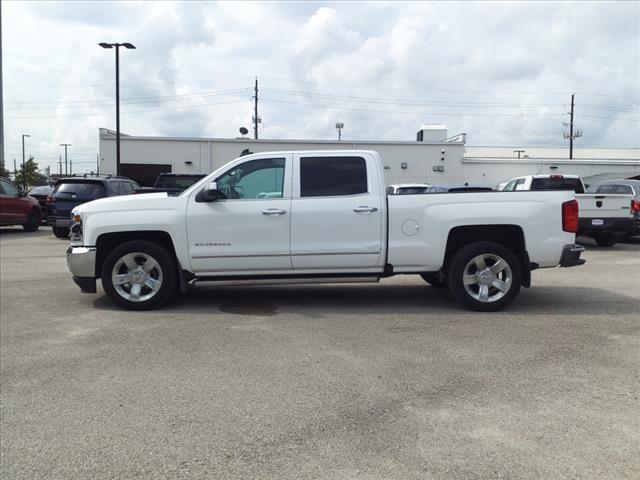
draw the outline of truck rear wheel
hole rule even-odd
[[[475,242],[460,249],[454,256],[449,266],[448,283],[450,292],[458,302],[470,310],[479,311],[496,311],[500,310],[512,302],[519,292],[522,281],[521,267],[515,255],[507,248],[499,244],[491,242]]]
[[[603,234],[598,234],[594,236],[594,239],[599,247],[610,247],[615,245],[619,241],[620,236],[615,234],[609,233]]]
[[[130,310],[147,310],[157,308],[163,305],[176,292],[176,271],[175,262],[172,256],[166,249],[155,243],[147,241],[130,241],[115,248],[106,258],[103,264],[101,274],[103,288],[111,300],[122,308]]]

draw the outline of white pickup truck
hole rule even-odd
[[[537,268],[581,265],[583,247],[574,244],[578,221],[578,208],[573,192],[490,192],[418,195],[386,195],[381,157],[374,151],[343,150],[333,151],[270,152],[238,157],[175,197],[157,193],[100,199],[78,206],[72,211],[71,243],[66,258],[74,280],[85,293],[96,293],[96,278],[100,278],[106,294],[122,308],[139,310],[159,307],[177,292],[186,292],[188,285],[201,282],[226,283],[323,283],[375,281],[396,274],[418,274],[435,286],[448,287],[455,299],[472,310],[497,311],[512,302],[522,286],[530,286],[531,271]]]
[[[548,174],[539,174],[512,178],[502,187],[502,191],[570,190],[575,192],[575,197],[578,202],[580,215],[577,235],[592,237],[600,247],[610,247],[616,244],[619,238],[623,235],[631,233],[634,228],[633,205],[633,194],[598,194],[587,193],[583,182],[580,176],[576,175]]]

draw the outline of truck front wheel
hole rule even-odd
[[[448,283],[449,289],[454,298],[461,304],[471,310],[478,311],[496,311],[500,310],[512,302],[519,292],[522,281],[522,273],[520,264],[514,254],[504,246],[493,242],[475,242],[460,249],[454,256],[449,266]]]
[[[155,243],[147,241],[131,241],[120,245],[108,254],[102,266],[101,277],[104,290],[112,301],[124,309],[133,310],[147,310],[157,308],[164,304],[176,291],[176,269],[173,257],[161,246]]]

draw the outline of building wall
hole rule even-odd
[[[396,183],[425,182],[440,184],[456,184],[462,182],[462,159],[465,145],[461,142],[420,143],[416,142],[374,142],[362,143],[327,141],[288,141],[236,139],[179,139],[121,136],[121,163],[169,164],[173,173],[209,173],[236,158],[246,149],[254,153],[270,151],[355,149],[376,150],[382,155],[385,166],[385,180],[387,184]],[[100,135],[100,143],[101,173],[115,173],[115,138],[111,135]],[[433,172],[433,166],[444,165],[444,172]],[[406,163],[406,168],[402,168],[402,163]]]
[[[472,158],[467,157],[463,161],[463,177],[468,183],[494,187],[501,183],[517,176],[536,174],[572,174],[584,177],[602,173],[619,173],[640,172],[640,161],[628,160],[591,159],[572,160],[562,159],[532,159]]]
[[[525,150],[521,153],[521,157],[536,158],[569,159],[569,148],[568,144],[564,147],[521,147],[515,146],[511,147],[497,146],[471,146],[467,145],[465,148],[465,157],[510,158],[517,158],[517,154],[514,150]],[[601,159],[640,160],[640,149],[636,148],[574,148],[574,159]]]
[[[423,182],[442,185],[467,183],[493,187],[501,182],[520,175],[544,173],[561,173],[587,176],[602,173],[618,172],[623,173],[640,171],[640,149],[575,149],[575,159],[567,160],[567,150],[560,148],[532,147],[524,148],[531,157],[518,159],[513,150],[517,147],[481,147],[465,146],[464,141],[450,142],[361,142],[276,140],[172,138],[121,136],[122,163],[155,164],[168,164],[174,173],[209,173],[237,157],[246,149],[255,153],[267,151],[351,149],[377,150],[382,156],[385,167],[385,180],[387,184]],[[115,173],[115,136],[101,129],[100,136],[101,173]],[[437,173],[433,171],[433,166],[444,166],[444,172]],[[401,168],[404,162],[407,168]]]

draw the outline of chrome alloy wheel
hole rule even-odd
[[[513,279],[513,274],[508,262],[498,255],[486,253],[478,255],[469,261],[465,267],[463,277],[463,284],[466,291],[471,297],[478,301],[485,303],[496,302],[506,295],[510,290]]]
[[[158,261],[146,253],[138,252],[133,252],[125,255],[116,262],[112,270],[111,279],[114,288],[117,293],[125,299],[132,302],[143,302],[148,300],[155,296],[161,288],[163,277],[163,273]]]

